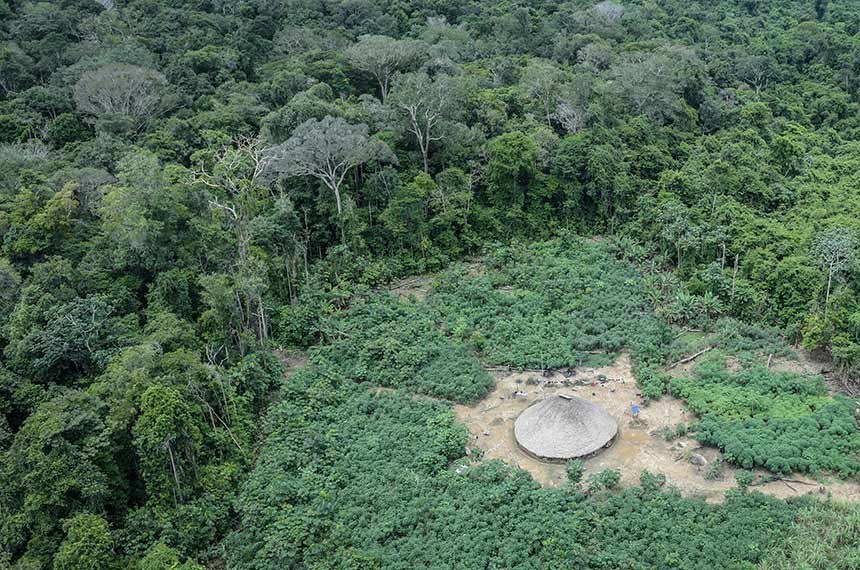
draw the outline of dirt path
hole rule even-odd
[[[473,406],[454,406],[456,415],[469,429],[472,435],[472,445],[480,448],[485,458],[501,460],[529,471],[540,484],[551,487],[562,485],[566,480],[564,465],[543,462],[526,455],[517,445],[513,435],[514,420],[526,407],[547,396],[558,392],[573,394],[599,404],[618,421],[619,433],[613,445],[585,461],[585,479],[589,474],[611,468],[621,471],[622,485],[637,485],[642,470],[665,474],[668,484],[677,487],[683,494],[703,496],[710,501],[723,501],[725,491],[736,486],[733,467],[724,466],[721,479],[706,479],[709,466],[721,458],[718,449],[701,447],[693,438],[681,437],[668,442],[662,435],[663,430],[674,430],[679,423],[689,424],[695,419],[680,400],[666,396],[642,409],[637,420],[632,417],[631,404],[639,400],[628,354],[622,354],[612,365],[600,368],[580,368],[570,379],[556,371],[546,378],[534,373],[497,373],[495,389],[485,399]],[[823,484],[800,475],[793,475],[790,482],[776,481],[753,487],[759,491],[783,498],[810,493],[831,492],[834,497],[860,501],[860,484],[836,481]],[[565,380],[569,383],[581,382],[588,385],[562,385]],[[705,465],[694,465],[691,460],[698,462],[706,461]]]

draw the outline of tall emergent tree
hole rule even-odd
[[[583,129],[586,125],[590,116],[588,108],[589,99],[594,86],[594,78],[586,74],[579,74],[570,81],[560,87],[554,117],[568,134],[573,134]]]
[[[812,253],[821,268],[827,272],[827,281],[824,313],[827,313],[834,278],[844,271],[848,270],[854,262],[858,243],[856,233],[849,228],[835,227],[818,234],[812,244]]]
[[[342,221],[342,188],[346,175],[355,167],[370,161],[397,161],[389,147],[382,141],[369,136],[367,124],[352,125],[341,118],[326,116],[322,120],[310,119],[296,128],[292,136],[283,144],[272,147],[266,151],[266,159],[267,168],[274,172],[289,176],[311,176],[319,180],[334,194],[342,238],[345,237]]]
[[[73,89],[75,103],[80,111],[97,116],[108,114],[119,114],[137,118],[144,118],[154,114],[160,102],[166,80],[162,74],[156,71],[137,66],[122,64],[110,64],[84,73]]]
[[[388,94],[391,81],[395,74],[405,70],[419,61],[426,51],[426,47],[422,42],[415,40],[402,40],[380,35],[365,35],[360,38],[358,42],[347,49],[346,54],[350,62],[358,69],[372,74],[376,79],[379,85],[381,98],[384,102]]]
[[[563,72],[550,62],[542,59],[534,59],[529,62],[522,75],[522,82],[527,96],[539,104],[544,118],[547,124],[551,124],[553,114],[559,102],[559,94],[563,79]]]
[[[441,74],[431,79],[425,72],[419,72],[400,75],[396,78],[391,97],[394,107],[400,111],[407,121],[406,130],[414,136],[422,156],[424,173],[429,172],[429,156],[431,143],[443,140],[445,136],[444,122],[451,120],[460,107],[463,98],[461,84],[457,79],[447,75]]]

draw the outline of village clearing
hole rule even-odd
[[[539,372],[493,371],[496,387],[487,397],[471,406],[454,405],[455,414],[471,431],[470,447],[480,449],[481,459],[498,459],[527,471],[544,487],[559,487],[567,480],[564,464],[541,461],[527,454],[518,446],[513,433],[514,421],[521,412],[539,400],[555,394],[571,394],[591,401],[602,407],[617,420],[619,432],[611,446],[584,460],[585,469],[584,480],[591,474],[608,469],[619,470],[623,486],[638,486],[640,473],[644,470],[665,475],[668,486],[674,486],[686,496],[701,496],[710,502],[721,502],[727,490],[736,487],[735,476],[736,469],[724,463],[718,449],[702,446],[688,435],[667,437],[676,433],[679,423],[687,426],[695,421],[695,416],[687,410],[682,401],[667,395],[641,408],[637,419],[632,416],[632,404],[641,402],[628,353],[622,353],[614,363],[604,367]],[[767,471],[760,471],[752,489],[781,498],[810,494],[830,495],[845,500],[860,500],[860,483],[841,481],[835,478],[816,480],[800,474],[774,479]]]

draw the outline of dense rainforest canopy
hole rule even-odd
[[[741,468],[859,477],[860,450],[854,400],[830,395],[822,379],[774,372],[751,356],[783,353],[793,344],[832,357],[836,383],[850,387],[860,373],[860,4],[852,0],[192,0],[0,0],[0,569],[399,568],[860,568],[860,508],[816,500],[780,501],[740,488],[717,506],[664,487],[660,473],[642,473],[640,487],[617,489],[617,472],[583,482],[546,490],[516,467],[466,456],[467,431],[451,414],[451,402],[476,402],[492,389],[486,365],[543,368],[605,363],[627,349],[646,400],[672,391],[698,415],[695,437]],[[668,377],[663,367],[695,349],[681,335],[700,329],[714,350],[691,377]],[[396,277],[434,273],[427,299],[402,299],[382,292]],[[283,350],[308,353],[309,363],[284,381]],[[728,370],[729,354],[745,366]]]

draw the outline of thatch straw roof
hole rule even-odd
[[[599,406],[578,397],[555,395],[542,400],[525,410],[516,420],[514,430],[516,440],[525,451],[539,458],[549,460],[564,460],[589,455],[599,450],[613,440],[617,432],[617,422]]]

